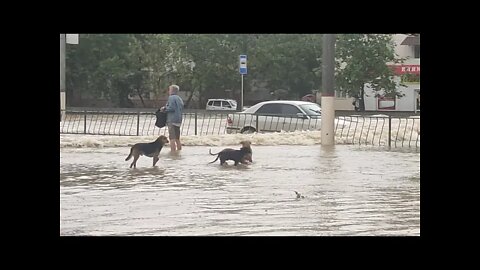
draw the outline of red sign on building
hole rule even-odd
[[[411,74],[415,74],[419,75],[420,73],[420,65],[392,65],[390,66],[393,70],[394,74],[398,75]]]

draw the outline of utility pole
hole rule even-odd
[[[66,39],[66,34],[60,34],[60,121],[64,120],[65,114],[65,66],[66,68],[65,59]]]
[[[79,44],[78,40],[79,38],[79,34],[60,34],[60,121],[65,120],[66,101],[66,97],[65,93],[66,85],[66,44]]]
[[[321,126],[321,145],[335,145],[334,139],[335,135],[334,130],[335,108],[334,107],[335,96],[334,85],[335,56],[335,34],[323,34],[322,59],[322,90],[321,103],[322,107]]]

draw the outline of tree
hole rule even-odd
[[[266,82],[270,91],[285,89],[289,95],[281,94],[293,98],[298,98],[319,87],[321,80],[321,35],[285,34],[116,34],[82,34],[80,44],[67,50],[67,93],[69,97],[85,93],[91,96],[108,98],[117,106],[128,107],[132,105],[128,97],[131,93],[138,95],[144,105],[143,96],[149,92],[161,92],[170,84],[175,83],[181,86],[182,90],[188,93],[186,103],[187,107],[195,94],[199,99],[199,106],[203,106],[207,98],[218,97],[230,97],[226,90],[232,90],[236,99],[240,97],[241,76],[238,71],[239,54],[247,54],[249,72],[245,79],[244,92],[249,92],[251,83],[257,81]]]
[[[400,84],[395,81],[393,72],[388,65],[403,61],[394,53],[394,44],[391,35],[381,34],[343,34],[337,36],[336,49],[336,85],[338,90],[345,92],[352,97],[357,97],[359,100],[360,111],[365,111],[365,105],[364,101],[365,93],[365,86],[368,85],[376,92],[374,96],[378,96],[380,91],[384,92],[385,96],[392,97],[396,96],[400,97],[404,95],[397,90]]]
[[[130,57],[132,59],[138,59],[138,65],[136,68],[136,76],[131,78],[136,78],[139,80],[135,88],[136,92],[144,105],[144,102],[142,96],[148,92],[152,92],[158,95],[166,95],[166,88],[171,82],[170,78],[172,73],[175,72],[171,69],[173,60],[180,54],[177,46],[171,41],[171,35],[165,34],[136,34],[134,43],[130,46],[132,51]]]
[[[268,87],[272,90],[283,89],[287,90],[291,98],[298,98],[310,93],[312,89],[318,89],[321,84],[321,70],[322,38],[320,34],[270,34],[268,35],[259,35],[255,57],[256,64],[255,69],[251,72],[256,75],[259,80],[268,81]]]
[[[293,35],[265,34],[190,34],[188,35],[172,35],[172,42],[176,43],[181,53],[184,62],[190,62],[182,68],[177,68],[177,80],[181,82],[184,89],[191,89],[190,98],[194,93],[200,97],[198,105],[203,106],[207,98],[226,96],[225,89],[232,89],[235,94],[234,98],[240,98],[240,76],[238,70],[239,54],[248,54],[248,73],[245,77],[244,93],[249,92],[250,84],[257,81],[266,82],[267,88],[273,91],[284,88],[288,93],[281,96],[298,98],[311,92],[312,89],[318,88],[321,82],[321,35],[303,35],[297,34]]]
[[[236,85],[240,85],[240,78],[237,71],[238,65],[238,49],[232,40],[233,36],[225,34],[180,34],[176,35],[172,35],[172,41],[179,48],[180,56],[175,66],[175,77],[182,86],[182,89],[190,90],[190,95],[186,103],[187,105],[191,98],[195,93],[199,98],[199,106],[204,106],[207,99],[211,97],[217,97],[225,95],[225,89],[233,89]]]
[[[97,97],[103,96],[117,104],[126,107],[131,106],[128,96],[133,90],[132,78],[140,76],[135,72],[138,67],[138,61],[131,58],[131,50],[130,46],[134,43],[134,39],[133,35],[118,34],[86,34],[81,36],[81,42],[76,46],[67,52],[67,82],[72,91],[78,90],[84,93],[88,93]]]

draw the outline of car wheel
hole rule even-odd
[[[241,132],[243,134],[250,134],[256,132],[256,130],[254,128],[250,127],[246,127],[242,129]]]

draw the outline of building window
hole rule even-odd
[[[414,58],[420,58],[420,45],[414,45]]]

